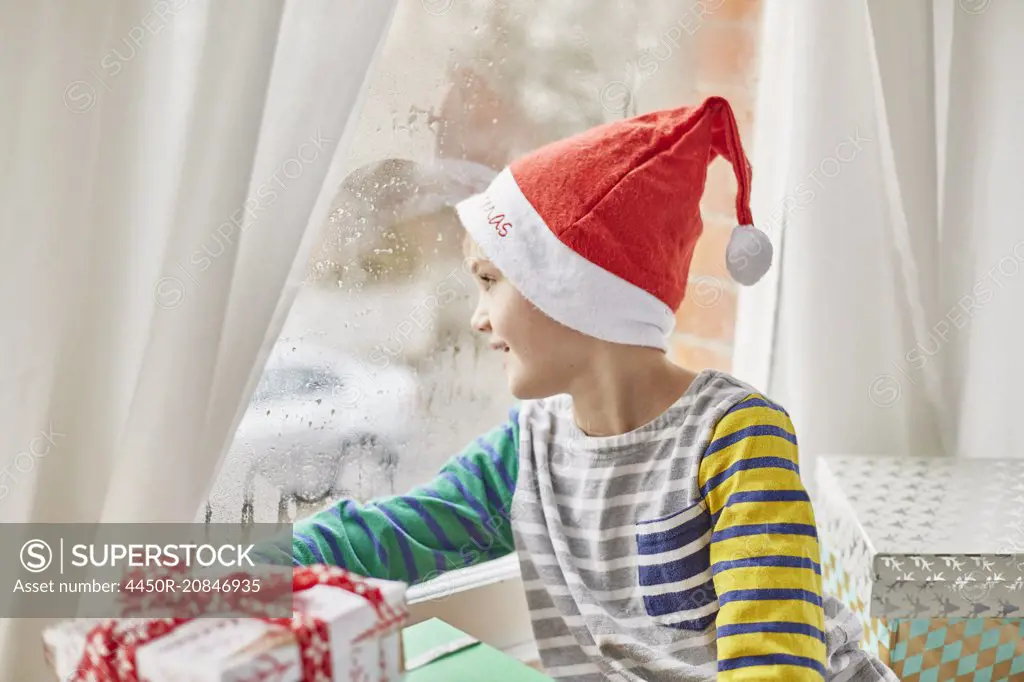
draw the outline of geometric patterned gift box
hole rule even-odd
[[[814,508],[819,534],[825,590],[844,602],[864,625],[863,647],[886,663],[901,680],[916,682],[979,682],[1024,681],[1024,467],[1019,460],[894,458],[867,456],[819,457]]]

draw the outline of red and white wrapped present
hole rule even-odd
[[[43,632],[47,656],[60,682],[400,682],[404,676],[401,630],[407,620],[404,583],[361,578],[335,567],[317,566],[293,569],[293,616],[289,618],[176,618],[67,621]]]

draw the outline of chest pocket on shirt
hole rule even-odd
[[[702,631],[713,625],[719,608],[717,595],[713,586],[710,564],[711,519],[703,501],[678,512],[650,520],[638,520],[635,525],[638,560],[638,584],[646,612],[657,624],[685,630]]]

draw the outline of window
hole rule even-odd
[[[451,206],[484,187],[509,160],[539,145],[610,120],[695,100],[703,87],[722,91],[717,82],[702,81],[697,57],[701,36],[717,20],[728,28],[736,19],[720,0],[678,3],[667,0],[566,1],[402,0],[375,74],[349,152],[348,171],[310,258],[309,273],[240,426],[206,508],[207,520],[276,522],[305,516],[345,496],[361,500],[403,491],[430,478],[444,461],[477,435],[504,419],[513,399],[506,386],[499,357],[469,330],[468,321],[475,299],[475,284],[462,266],[461,229]],[[732,307],[716,302],[693,313],[717,335],[731,331]],[[690,344],[704,332],[684,328],[681,343]],[[742,91],[749,102],[749,79],[743,75]]]

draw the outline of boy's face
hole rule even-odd
[[[521,294],[484,255],[473,241],[467,237],[463,248],[478,286],[479,299],[471,320],[472,328],[488,337],[491,348],[504,354],[504,367],[510,390],[517,399],[537,399],[568,392],[572,378],[582,366],[583,350],[587,337],[554,321],[526,300]]]

